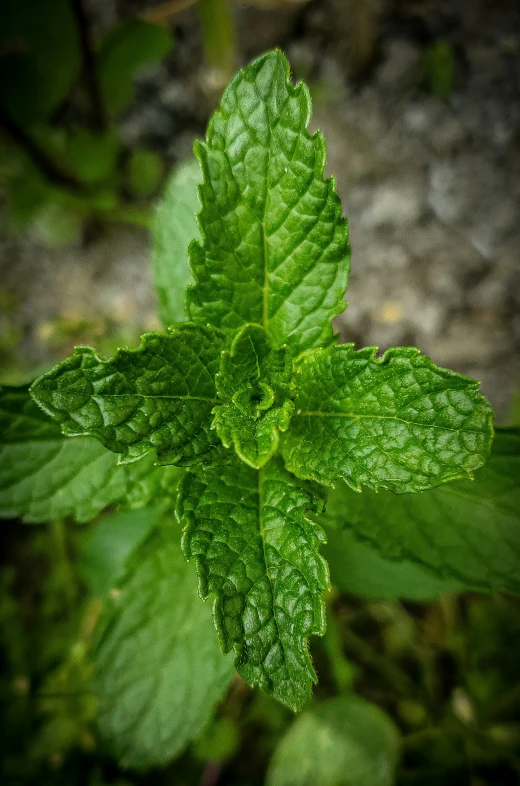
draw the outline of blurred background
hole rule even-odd
[[[353,252],[347,311],[337,320],[342,339],[364,346],[416,345],[436,362],[477,378],[494,406],[499,425],[520,421],[520,5],[512,0],[213,0],[0,0],[0,383],[16,384],[29,380],[80,344],[90,344],[106,355],[119,345],[135,346],[142,331],[160,328],[150,265],[150,232],[155,206],[173,168],[191,155],[224,86],[237,67],[275,45],[287,54],[295,76],[308,82],[314,104],[313,128],[323,129],[329,150],[328,174],[334,174],[350,227]],[[3,776],[7,784],[226,784],[262,784],[267,760],[293,716],[266,697],[234,683],[220,716],[198,743],[165,771],[139,774],[124,772],[100,745],[94,730],[95,707],[86,687],[91,674],[85,654],[95,620],[84,614],[82,582],[73,573],[81,535],[56,526],[24,529],[12,522],[2,526],[5,551],[0,572],[2,676]],[[422,604],[388,599],[363,601],[341,592],[333,596],[328,638],[312,645],[320,678],[317,699],[358,678],[362,694],[384,704],[410,736],[401,785],[515,786],[520,769],[518,658],[519,606],[513,599],[465,595]],[[425,710],[409,688],[421,672],[438,698],[438,721],[446,710],[470,728],[482,706],[496,722],[494,742],[477,766],[456,736],[423,737]],[[42,685],[48,700],[31,702]],[[407,672],[404,684],[396,663]]]

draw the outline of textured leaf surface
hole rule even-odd
[[[520,429],[497,429],[490,459],[486,465],[475,473],[474,481],[462,480],[418,494],[398,496],[387,492],[375,493],[368,491],[357,494],[341,483],[331,495],[335,520],[377,549],[385,559],[413,561],[442,577],[454,579],[467,588],[478,590],[502,590],[520,594]]]
[[[159,299],[159,316],[165,327],[177,322],[185,320],[185,289],[193,280],[188,263],[188,248],[191,241],[200,237],[196,216],[200,208],[197,191],[197,184],[201,178],[200,166],[195,158],[184,163],[175,169],[169,179],[162,199],[157,208],[153,229],[153,246],[152,266],[156,288]]]
[[[311,108],[309,92],[303,83],[293,87],[289,81],[289,66],[281,52],[273,51],[262,56],[236,75],[225,91],[219,109],[210,120],[205,144],[199,144],[195,150],[201,162],[204,178],[200,191],[202,209],[199,219],[204,244],[194,242],[190,248],[190,261],[196,284],[188,292],[187,301],[191,318],[217,326],[230,336],[245,323],[258,323],[270,331],[277,345],[288,344],[295,354],[306,348],[330,344],[334,339],[330,320],[343,310],[349,267],[348,229],[332,179],[324,180],[323,174],[326,160],[325,143],[320,131],[310,137],[307,131]]]
[[[329,699],[296,719],[276,750],[269,768],[266,784],[270,786],[373,786],[391,786],[395,781],[395,771],[399,756],[399,732],[390,719],[379,707],[353,695],[343,698]]]
[[[471,476],[486,460],[493,433],[491,407],[479,391],[477,381],[436,366],[415,348],[393,348],[377,360],[373,346],[355,352],[352,344],[308,353],[299,360],[297,384],[299,392],[290,429],[283,439],[281,448],[288,469],[301,477],[308,477],[329,485],[341,477],[356,490],[365,485],[373,489],[387,489],[398,493],[419,491],[456,478]]]
[[[256,325],[247,325],[238,332],[229,351],[222,352],[221,368],[216,380],[218,394],[226,403],[216,407],[213,425],[225,446],[229,447],[234,443],[237,454],[245,462],[256,469],[262,467],[276,452],[279,440],[279,432],[287,430],[294,408],[291,396],[292,359],[286,346],[275,350],[271,340],[264,329]]]
[[[183,546],[186,557],[196,559],[201,594],[204,599],[213,591],[216,595],[214,617],[224,652],[235,649],[235,664],[241,676],[253,686],[257,685],[294,710],[301,709],[310,697],[311,685],[315,678],[306,642],[307,636],[324,632],[324,609],[320,593],[329,586],[326,562],[319,556],[318,549],[324,538],[321,529],[308,518],[308,513],[323,506],[319,490],[287,473],[279,459],[274,458],[262,470],[255,470],[238,461],[205,472],[187,473],[180,490],[178,514],[185,527]]]
[[[210,607],[199,600],[194,566],[185,563],[180,549],[177,527],[169,526],[158,530],[135,554],[126,577],[120,584],[121,593],[109,611],[105,629],[95,653],[100,731],[123,765],[140,768],[165,764],[181,753],[189,742],[198,735],[211,716],[216,704],[221,698],[233,674],[232,658],[222,656],[214,631]]]
[[[58,425],[35,404],[26,388],[3,388],[0,392],[0,514],[4,518],[19,517],[29,523],[49,521],[71,515],[79,522],[91,520],[108,505],[121,502],[132,508],[142,507],[152,499],[158,501],[173,497],[180,471],[173,467],[154,467],[152,455],[128,466],[118,466],[116,455],[105,448],[95,439],[82,437],[70,439],[63,436]]]
[[[120,350],[112,360],[103,360],[90,347],[78,347],[72,355],[34,383],[30,390],[39,405],[60,423],[64,434],[94,436],[111,450],[122,455],[122,461],[133,461],[155,450],[160,464],[188,465],[200,461],[219,441],[210,428],[212,408],[217,402],[214,378],[220,361],[221,337],[212,329],[185,323],[173,329],[168,335],[149,333],[143,336],[140,348],[136,350]]]

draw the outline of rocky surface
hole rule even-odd
[[[432,3],[417,23],[404,15],[388,15],[380,28],[381,43],[361,77],[344,52],[344,42],[332,22],[338,0],[312,3],[302,11],[268,12],[241,7],[237,14],[246,58],[276,43],[284,47],[297,73],[309,80],[315,101],[314,125],[324,131],[329,149],[328,171],[334,174],[350,225],[353,254],[347,309],[337,323],[343,339],[361,345],[415,344],[437,362],[478,378],[495,407],[499,423],[506,420],[512,392],[520,385],[520,20],[516,10],[498,3],[483,23],[483,4]],[[62,249],[47,250],[32,233],[22,238],[0,238],[0,285],[11,297],[6,329],[17,335],[26,368],[50,361],[74,340],[84,340],[81,329],[61,342],[48,340],[55,320],[88,321],[87,339],[93,340],[109,326],[131,324],[133,329],[155,327],[155,301],[149,268],[149,239],[144,231],[113,226],[98,236]],[[140,77],[134,105],[121,122],[121,134],[129,143],[152,146],[172,161],[185,157],[204,125],[210,102],[200,67],[200,48],[192,9],[178,17],[178,48],[168,63]],[[446,100],[421,87],[425,51],[439,36],[448,41],[453,51],[454,82]]]

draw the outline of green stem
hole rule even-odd
[[[223,85],[232,77],[236,69],[236,58],[234,25],[229,0],[198,0],[198,12],[202,30],[204,50],[207,65],[216,72]]]
[[[72,7],[75,15],[83,59],[83,67],[84,75],[91,102],[91,106],[93,127],[102,132],[108,128],[108,120],[106,114],[100,87],[98,82],[94,50],[91,34],[89,21],[82,0],[72,0]]]
[[[153,209],[144,207],[136,206],[127,203],[118,205],[109,211],[99,213],[99,218],[106,221],[129,224],[147,229],[151,228],[154,216]]]
[[[52,522],[50,526],[54,549],[55,563],[55,567],[61,574],[66,602],[69,615],[72,615],[74,609],[76,590],[75,584],[67,551],[65,528],[63,520],[59,519]]]

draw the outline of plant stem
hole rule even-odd
[[[159,5],[145,10],[141,13],[141,17],[145,20],[152,23],[166,26],[171,18],[171,17],[195,4],[196,0],[169,0]]]
[[[61,574],[68,613],[72,616],[75,600],[76,588],[67,551],[65,527],[62,518],[51,522],[51,533],[53,542],[55,558],[55,566],[59,573]]]
[[[207,65],[218,75],[218,79],[224,84],[232,77],[236,69],[236,59],[234,24],[230,5],[228,0],[198,0],[198,11],[202,30],[204,50]]]
[[[127,203],[125,204],[121,203],[108,212],[99,214],[99,218],[105,221],[118,222],[145,228],[150,229],[152,225],[154,214],[153,209],[148,207],[135,206]]]
[[[205,767],[202,774],[200,782],[200,786],[217,786],[218,781],[222,772],[222,768],[220,764],[216,762],[208,762]]]
[[[100,88],[97,77],[96,64],[94,54],[94,48],[91,35],[89,21],[85,12],[82,0],[72,0],[72,5],[76,20],[82,53],[83,59],[83,71],[90,97],[92,113],[92,124],[94,128],[100,131],[106,130],[108,126],[108,121]]]

